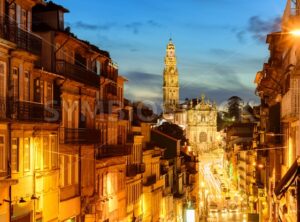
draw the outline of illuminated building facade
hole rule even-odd
[[[127,80],[118,73],[118,67],[112,60],[108,52],[102,50],[86,41],[79,39],[64,26],[64,14],[69,11],[63,7],[52,2],[26,0],[22,1],[0,0],[1,17],[0,36],[0,221],[24,222],[57,221],[65,222],[124,221],[135,221],[154,220],[172,221],[177,217],[182,219],[187,181],[186,170],[181,157],[177,157],[173,160],[161,160],[161,149],[151,149],[144,144],[151,141],[149,128],[148,138],[143,132],[143,126],[132,126],[133,115],[131,105],[124,97],[124,84]],[[174,50],[170,41],[166,61],[168,71],[174,75],[171,66],[177,72]],[[174,96],[169,98],[174,108],[178,101],[178,87],[174,87]],[[143,205],[144,200],[149,204],[153,205],[158,202],[152,210]],[[161,163],[166,167],[161,171]],[[179,172],[174,166],[178,164]],[[173,198],[176,193],[176,202]]]
[[[282,22],[282,32],[270,33],[267,37],[267,42],[269,46],[270,56],[268,62],[263,65],[263,69],[256,74],[255,82],[257,86],[256,91],[261,100],[261,122],[260,147],[266,149],[257,153],[257,163],[261,164],[259,177],[266,192],[263,192],[264,202],[262,208],[266,208],[267,217],[272,221],[299,221],[300,215],[299,211],[300,197],[299,193],[300,187],[299,171],[300,139],[300,96],[299,59],[299,39],[290,32],[299,28],[300,21],[299,16],[300,2],[288,0]]]
[[[171,38],[167,46],[165,60],[165,66],[163,76],[163,106],[164,112],[167,116],[165,117],[168,118],[168,114],[173,112],[176,110],[179,103],[179,83],[177,65],[177,61],[175,53],[175,46],[172,41]]]

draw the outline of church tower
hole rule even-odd
[[[176,108],[179,103],[179,83],[177,65],[175,53],[175,46],[172,41],[172,39],[170,39],[166,49],[165,64],[163,76],[163,108],[164,113],[169,113],[176,110]]]

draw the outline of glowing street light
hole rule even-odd
[[[289,33],[295,36],[300,37],[300,29],[296,29],[289,32]]]
[[[264,165],[262,164],[258,164],[258,168],[262,169],[263,167],[264,169]]]

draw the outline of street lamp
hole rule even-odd
[[[300,29],[296,29],[289,32],[289,33],[295,36],[299,37],[300,35]]]

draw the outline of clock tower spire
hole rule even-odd
[[[175,111],[179,103],[179,85],[178,76],[177,63],[175,53],[175,46],[173,43],[171,37],[170,39],[166,49],[165,64],[163,76],[163,108],[164,113],[169,113]]]

